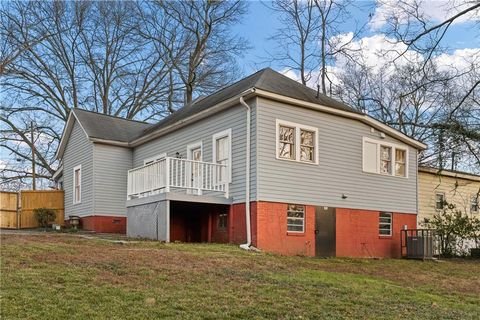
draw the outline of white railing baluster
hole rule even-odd
[[[168,157],[160,160],[128,171],[127,192],[127,199],[146,196],[160,192],[170,192],[172,188],[178,188],[190,190],[196,190],[196,194],[201,194],[202,191],[209,191],[222,192],[227,198],[229,195],[229,186],[226,180],[227,166],[221,164]]]

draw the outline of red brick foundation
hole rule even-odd
[[[256,241],[254,241],[254,245],[263,250],[276,253],[288,255],[294,255],[315,256],[315,236],[314,232],[315,214],[315,208],[312,206],[306,206],[305,228],[305,232],[301,233],[287,232],[287,203],[256,202],[257,209],[256,220],[257,227],[256,234]]]
[[[126,234],[126,217],[112,216],[89,216],[85,217],[80,217],[80,227],[85,230],[94,231],[100,233],[113,233]]]
[[[400,231],[405,225],[409,228],[416,228],[416,214],[393,213],[392,236],[379,236],[379,211],[336,208],[336,255],[340,257],[400,257]],[[286,214],[287,208],[287,203],[263,202],[251,202],[251,212],[252,244],[262,250],[287,255],[315,256],[315,206],[306,205],[305,228],[305,233],[295,233],[287,232]],[[245,213],[245,204],[235,204],[230,207],[229,228],[229,239],[231,243],[241,244],[246,242]]]
[[[393,213],[393,217],[392,236],[379,236],[378,228],[379,222],[379,211],[374,211],[338,208],[336,211],[336,255],[340,257],[400,257],[400,231],[406,224],[408,228],[416,228],[416,214]]]

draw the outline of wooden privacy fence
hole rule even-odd
[[[54,223],[60,225],[64,226],[64,192],[61,190],[30,190],[26,191],[21,191],[20,193],[10,192],[0,192],[0,228],[18,229],[23,228],[34,228],[39,227],[34,215],[33,210],[37,208],[47,208],[55,210],[56,214],[56,219]]]

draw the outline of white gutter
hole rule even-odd
[[[245,107],[247,111],[246,131],[246,160],[245,167],[246,165],[245,179],[246,183],[245,188],[245,209],[246,229],[247,241],[245,244],[241,244],[239,248],[250,250],[251,242],[251,235],[250,198],[250,148],[251,126],[251,107],[244,101],[243,96],[240,96],[239,100],[241,104]]]

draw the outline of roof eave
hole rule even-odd
[[[455,178],[459,178],[473,181],[477,181],[480,182],[480,175],[471,174],[464,172],[457,172],[445,169],[440,169],[436,168],[419,166],[418,171],[435,175],[444,176]]]
[[[61,139],[55,155],[56,160],[60,160],[63,155],[66,146],[68,141],[67,137],[71,134],[71,130],[73,129],[74,120],[76,120],[79,124],[82,130],[85,134],[88,140],[90,138],[75,113],[75,109],[71,109],[69,116],[67,119],[67,122],[63,131]]]

